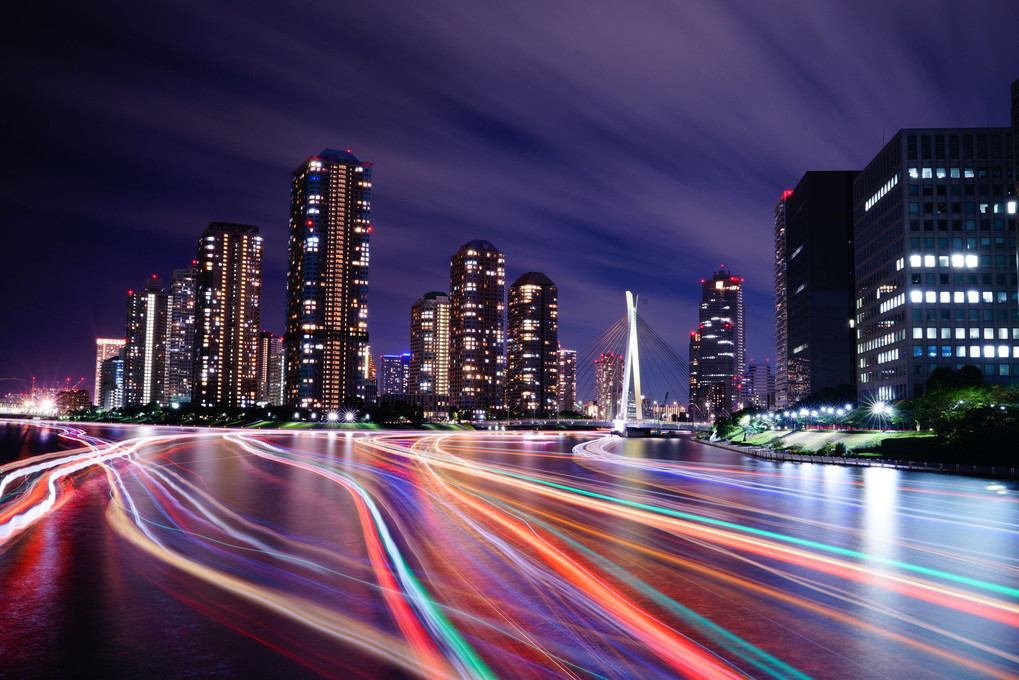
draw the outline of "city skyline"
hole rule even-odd
[[[448,253],[470,239],[490,239],[505,250],[510,281],[525,271],[544,271],[561,286],[562,344],[582,350],[621,314],[624,289],[640,293],[643,312],[681,352],[696,311],[696,287],[687,283],[723,263],[746,276],[748,357],[764,359],[774,354],[770,248],[775,197],[808,170],[862,168],[900,128],[1005,125],[1018,48],[1003,3],[910,13],[908,5],[872,10],[763,8],[612,15],[573,27],[563,13],[532,19],[524,7],[499,9],[547,39],[541,46],[516,40],[500,23],[445,10],[424,22],[414,7],[401,17],[361,7],[352,40],[325,42],[325,34],[311,30],[303,47],[286,38],[321,18],[297,13],[280,27],[257,5],[246,16],[248,32],[230,28],[233,12],[177,7],[163,16],[140,6],[57,21],[35,16],[22,36],[3,47],[18,70],[4,85],[19,138],[4,141],[9,176],[3,283],[9,291],[4,317],[16,333],[6,334],[0,376],[51,382],[91,373],[95,338],[119,335],[124,292],[155,272],[169,272],[191,259],[193,234],[214,218],[261,225],[266,241],[263,329],[283,334],[289,173],[297,160],[325,146],[348,148],[377,165],[369,325],[374,353],[407,352],[406,310],[423,290],[443,290]],[[346,80],[345,99],[372,110],[371,122],[354,107],[335,107],[335,97],[272,75],[296,66],[315,47],[329,47],[313,75]],[[627,169],[613,180],[589,170],[606,153]],[[295,100],[294,88],[313,94],[308,107],[276,107],[268,99]],[[946,57],[947,31],[959,32],[966,54]],[[345,8],[321,8],[324,26],[344,19]],[[100,46],[110,31],[130,38],[111,52]],[[737,66],[748,58],[776,67],[742,74]],[[201,37],[219,31],[233,40],[213,44]],[[870,36],[883,37],[880,48],[862,50]],[[46,302],[70,288],[60,308]],[[804,58],[813,49],[830,61]],[[602,86],[584,74],[598,71]]]

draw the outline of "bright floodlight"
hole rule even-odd
[[[339,416],[336,412],[329,412],[327,416],[328,421],[332,422],[338,420]]]
[[[347,422],[351,422],[353,421],[355,417],[355,413],[351,411],[347,411],[346,413],[345,411],[344,417]]]

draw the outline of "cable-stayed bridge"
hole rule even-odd
[[[689,367],[687,361],[637,313],[637,296],[626,291],[626,313],[577,355],[577,398],[588,405],[589,413],[595,420],[616,423],[673,423],[685,421],[689,390]]]

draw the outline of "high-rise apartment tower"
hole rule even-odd
[[[558,289],[546,275],[538,272],[530,272],[522,275],[509,287],[507,298],[508,333],[507,337],[506,404],[508,408],[526,414],[554,414],[557,410],[557,388],[559,369],[558,330]]]
[[[308,159],[292,173],[286,327],[284,338],[286,398],[288,403],[304,408],[336,409],[366,397],[370,368],[365,352],[369,337],[367,301],[371,194],[371,164],[361,162],[349,152],[327,149]]]
[[[412,305],[410,335],[411,358],[409,367],[408,390],[410,394],[421,395],[449,395],[450,299],[445,292],[430,292],[420,298]]]
[[[595,361],[595,401],[597,408],[597,418],[603,420],[613,420],[618,417],[619,407],[623,386],[624,356],[609,352],[601,354]]]
[[[210,224],[200,239],[197,260],[195,354],[192,400],[196,405],[244,407],[256,404],[258,384],[256,368],[260,325],[261,287],[263,246],[257,226],[215,222]]]
[[[557,407],[559,411],[573,411],[577,410],[576,397],[577,369],[577,355],[576,350],[566,349],[559,347],[558,355]]]
[[[190,402],[193,388],[195,316],[197,269],[197,260],[188,267],[177,269],[173,272],[167,293],[167,350],[165,386],[167,402],[172,403]]]
[[[282,338],[268,331],[262,330],[259,335],[257,359],[257,378],[258,382],[257,397],[257,404],[279,405],[283,404],[282,372],[283,366],[283,351]]]
[[[126,317],[123,378],[123,402],[125,406],[147,405],[152,402],[166,405],[165,390],[167,296],[158,277],[153,274],[142,291],[129,291]]]
[[[451,355],[450,360],[450,401],[452,407],[474,419],[484,419],[490,410],[502,410],[504,403],[504,385],[506,322],[505,295],[505,257],[489,241],[475,240],[463,245],[451,259],[450,314]]]

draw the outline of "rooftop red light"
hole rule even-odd
[[[793,190],[784,190],[781,197],[783,201],[792,195],[793,195]]]

